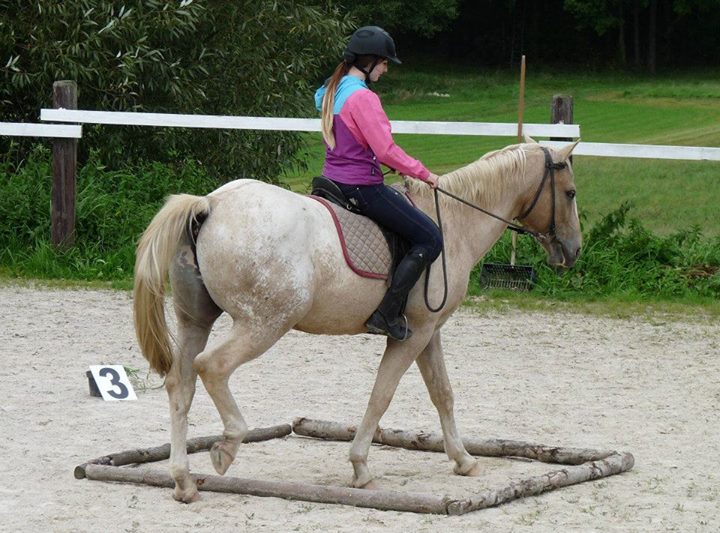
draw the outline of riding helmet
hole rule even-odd
[[[373,55],[385,58],[397,64],[402,64],[396,53],[396,49],[394,41],[390,35],[384,30],[377,26],[365,26],[356,30],[351,37],[344,53],[345,60],[353,64],[359,55]]]

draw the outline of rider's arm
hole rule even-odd
[[[366,142],[381,163],[403,174],[420,179],[424,181],[430,176],[429,170],[419,161],[406,154],[393,140],[390,123],[383,109],[378,96],[370,90],[362,90],[355,93],[345,104],[349,113]]]

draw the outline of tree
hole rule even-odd
[[[458,16],[458,0],[356,0],[345,2],[345,9],[362,25],[378,25],[391,32],[406,33],[419,33],[425,37],[430,37],[447,28],[448,24]]]
[[[0,0],[0,110],[4,120],[35,121],[40,107],[49,107],[52,82],[61,78],[78,81],[80,108],[92,109],[239,115],[313,115],[312,86],[326,64],[338,58],[350,28],[349,19],[328,1],[318,0],[208,0],[202,3],[191,0],[127,0],[122,4],[109,0],[75,0],[69,3],[52,0]],[[246,175],[273,178],[291,163],[302,142],[300,136],[292,134],[116,127],[85,127],[82,148],[99,148],[103,160],[113,165],[137,158],[170,161],[188,157],[198,160],[215,173],[226,178]]]
[[[600,37],[611,31],[617,32],[617,58],[623,66],[627,63],[627,55],[625,43],[625,4],[628,0],[565,0],[565,9],[574,14],[578,21],[579,26],[592,28]],[[633,0],[636,4],[641,0]]]

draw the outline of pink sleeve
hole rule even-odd
[[[360,133],[381,163],[399,172],[399,173],[424,180],[428,178],[430,172],[421,162],[411,157],[395,144],[392,135],[390,123],[383,109],[378,96],[370,90],[359,90],[349,98],[343,107],[343,112],[347,108]]]

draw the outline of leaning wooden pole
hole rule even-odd
[[[518,144],[523,142],[523,128],[524,120],[525,98],[525,85],[526,63],[526,57],[523,53],[521,60],[520,86],[519,89],[518,112],[517,142]],[[511,266],[514,266],[516,262],[518,233],[516,232],[512,232],[511,241],[511,257],[510,262]]]

